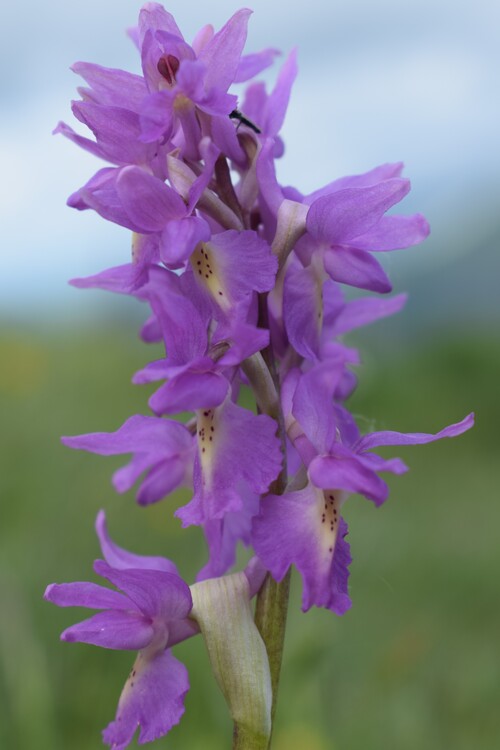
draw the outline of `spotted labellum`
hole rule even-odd
[[[167,558],[138,556],[117,546],[109,537],[103,512],[98,515],[96,528],[104,560],[95,561],[94,571],[115,588],[84,582],[49,585],[44,597],[55,605],[88,607],[99,612],[62,632],[62,640],[138,652],[112,720],[102,737],[115,750],[127,747],[138,729],[140,743],[160,738],[180,721],[189,684],[187,670],[171,651],[178,643],[201,633],[217,680],[235,723],[235,748],[267,748],[271,737],[286,611],[284,592],[291,567],[302,579],[302,610],[322,606],[341,616],[352,606],[348,584],[351,555],[343,506],[356,494],[382,505],[389,492],[383,473],[401,474],[408,469],[399,458],[381,458],[377,447],[421,444],[461,434],[473,425],[473,414],[435,433],[361,432],[345,404],[358,384],[352,369],[359,364],[359,353],[345,344],[343,334],[400,311],[405,295],[388,296],[392,284],[378,259],[382,253],[419,244],[428,236],[429,226],[421,214],[390,213],[411,189],[400,164],[383,164],[363,174],[340,178],[308,195],[278,182],[275,162],[285,154],[281,131],[297,69],[295,51],[285,59],[271,92],[256,77],[276,60],[276,49],[244,54],[250,10],[238,10],[219,31],[205,25],[191,43],[185,40],[172,15],[155,2],[145,4],[131,36],[141,58],[142,76],[81,61],[72,68],[85,81],[71,111],[90,132],[84,136],[63,122],[55,131],[108,163],[68,198],[69,205],[80,211],[90,210],[132,232],[132,257],[121,265],[72,282],[78,288],[99,288],[137,298],[149,311],[140,336],[163,345],[163,355],[137,371],[134,383],[156,383],[147,414],[134,415],[107,431],[62,438],[67,446],[104,455],[124,454],[130,458],[112,477],[116,491],[126,492],[136,485],[136,500],[142,507],[165,500],[183,527],[199,526],[207,551],[205,563],[190,586]],[[233,571],[239,543],[251,549],[246,570]],[[191,490],[189,501],[179,507],[177,488]],[[234,84],[249,84],[240,98],[231,90]],[[257,629],[249,602],[257,595]],[[363,291],[347,301],[345,287]]]

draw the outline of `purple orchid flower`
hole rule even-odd
[[[193,604],[189,587],[179,576],[175,565],[165,558],[140,556],[128,552],[114,544],[108,535],[104,511],[97,515],[96,529],[106,562],[97,559],[93,569],[121,591],[117,591],[92,583],[81,582],[49,585],[43,598],[61,607],[74,606],[102,610],[97,614],[65,630],[60,639],[69,642],[81,642],[119,650],[138,650],[138,654],[120,697],[115,719],[103,732],[103,739],[116,750],[122,750],[131,742],[136,730],[140,726],[139,743],[151,741],[164,735],[179,722],[184,711],[184,698],[189,689],[187,670],[171,653],[171,646],[197,633],[199,629],[195,621],[188,619]]]
[[[188,258],[199,242],[208,240],[211,235],[210,227],[204,218],[194,214],[196,205],[209,181],[217,153],[211,145],[207,143],[205,168],[190,189],[187,205],[179,194],[161,179],[136,166],[129,166],[121,168],[105,168],[94,175],[88,183],[68,198],[68,205],[79,210],[92,209],[105,218],[127,228],[140,235],[150,237],[149,242],[141,244],[136,253],[135,261],[139,266],[160,261],[177,268]]]
[[[171,140],[181,147],[182,154],[188,158],[198,158],[197,145],[201,139],[202,133],[197,112],[228,121],[228,116],[236,106],[237,97],[228,93],[228,88],[245,70],[239,65],[246,38],[248,20],[251,11],[244,9],[237,11],[218,33],[211,36],[205,33],[199,40],[198,53],[185,42],[177,28],[172,25],[171,17],[159,6],[151,6],[140,12],[139,33],[143,72],[150,94],[143,103],[141,119],[143,141],[156,141],[161,138]]]
[[[255,551],[276,580],[281,580],[291,564],[295,564],[302,576],[304,585],[302,605],[304,612],[313,605],[325,607],[341,615],[350,605],[347,591],[349,548],[345,540],[347,525],[340,515],[341,507],[351,493],[359,493],[380,505],[388,496],[388,486],[379,476],[379,472],[403,473],[408,469],[400,459],[383,459],[370,451],[377,446],[421,444],[459,435],[472,427],[474,419],[473,414],[435,434],[417,433],[379,432],[360,437],[352,419],[345,421],[345,410],[339,411],[332,398],[342,374],[342,367],[333,368],[329,363],[316,366],[303,375],[292,372],[285,387],[285,416],[288,435],[307,469],[302,485],[280,496],[270,495],[263,500],[260,515],[253,520],[252,539]]]
[[[345,302],[340,286],[331,280],[324,270],[322,260],[318,255],[313,255],[310,264],[304,268],[293,252],[287,265],[283,288],[283,323],[289,342],[297,353],[308,359],[316,360],[325,358],[329,343],[336,337],[357,328],[398,312],[406,302],[407,297],[403,294],[387,299],[381,299],[365,297]]]
[[[158,414],[195,410],[219,406],[226,398],[235,369],[243,360],[265,347],[270,339],[266,330],[259,329],[236,318],[227,323],[220,323],[212,333],[213,305],[207,295],[197,291],[198,287],[189,274],[179,276],[161,268],[152,268],[149,274],[149,284],[141,289],[149,301],[162,332],[168,357],[152,363],[134,376],[135,384],[167,379],[150,399],[149,406]],[[224,285],[224,266],[219,274],[215,264],[206,250],[204,254],[204,271],[215,269],[213,289],[216,294],[220,291],[225,295],[230,295],[231,286]]]
[[[116,471],[113,477],[113,484],[116,490],[121,493],[130,489],[142,473],[147,472],[146,477],[140,485],[137,494],[137,502],[141,505],[148,505],[162,499],[179,487],[189,485],[192,480],[192,473],[195,450],[195,437],[183,424],[175,421],[154,417],[136,415],[130,418],[115,432],[111,433],[102,432],[62,438],[63,444],[74,449],[84,450],[102,455],[114,455],[133,452],[133,458],[129,464]]]

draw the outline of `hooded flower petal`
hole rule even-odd
[[[319,198],[312,204],[307,216],[307,229],[315,239],[333,245],[343,244],[365,233],[376,225],[386,211],[405,196],[411,187],[408,180],[393,178],[368,187],[352,188],[347,188]]]
[[[116,183],[117,194],[127,214],[135,225],[142,227],[144,232],[153,232],[163,230],[168,220],[183,217],[186,209],[181,197],[172,189],[159,179],[149,174],[140,168],[131,166],[121,170]]]
[[[188,616],[192,606],[191,594],[187,585],[179,576],[161,570],[137,569],[124,568],[120,569],[113,568],[103,561],[97,560],[94,565],[95,571],[119,588],[129,597],[146,617],[155,618],[166,623],[173,619],[182,619]]]

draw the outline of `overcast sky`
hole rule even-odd
[[[500,166],[500,103],[498,94],[500,3],[484,0],[468,3],[428,0],[309,0],[305,3],[255,0],[246,51],[272,46],[287,52],[296,45],[299,50],[299,74],[284,130],[287,151],[278,172],[282,180],[307,192],[340,175],[364,171],[384,161],[403,160],[414,190],[401,209],[425,211],[433,228],[433,242],[413,253],[408,272],[418,273],[432,264],[453,262],[453,254],[470,251],[498,201],[498,177]],[[66,287],[67,278],[91,273],[128,260],[129,233],[87,212],[79,213],[65,207],[65,199],[103,164],[50,132],[60,118],[73,124],[69,104],[79,82],[68,66],[80,59],[139,72],[138,55],[123,30],[135,24],[140,4],[130,0],[89,0],[74,4],[63,0],[29,0],[2,8],[3,39],[0,48],[0,88],[3,115],[0,120],[0,210],[2,221],[2,272],[0,276],[0,312],[73,306],[79,293]],[[220,27],[240,5],[228,0],[200,3],[176,0],[168,5],[188,41],[205,22]],[[280,63],[267,76],[272,81]]]

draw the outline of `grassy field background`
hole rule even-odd
[[[491,335],[442,331],[399,349],[369,336],[352,340],[363,344],[365,365],[360,370],[360,390],[350,404],[363,429],[397,429],[405,431],[435,431],[475,409],[478,423],[474,431],[452,441],[396,451],[412,467],[409,475],[391,479],[391,498],[381,510],[359,497],[351,498],[346,508],[353,558],[351,581],[353,609],[341,619],[325,611],[300,612],[300,580],[294,577],[274,750],[443,750],[498,749],[500,681],[500,476],[498,451],[500,352]],[[92,561],[100,554],[92,526],[98,508],[105,508],[113,538],[138,553],[163,554],[174,559],[188,582],[206,557],[198,529],[182,530],[172,515],[178,497],[144,510],[136,507],[132,493],[117,497],[110,484],[110,473],[124,461],[75,452],[60,446],[59,435],[116,429],[131,413],[147,413],[147,389],[131,386],[130,377],[153,353],[136,339],[133,325],[44,333],[37,329],[4,327],[0,334],[0,480],[2,511],[0,554],[0,747],[10,750],[93,750],[100,747],[100,730],[113,718],[119,694],[134,656],[57,640],[62,629],[82,618],[84,611],[59,609],[41,600],[46,583],[93,579]],[[154,747],[182,750],[219,750],[230,746],[231,724],[210,672],[200,637],[175,649],[189,668],[191,684],[184,721]]]

